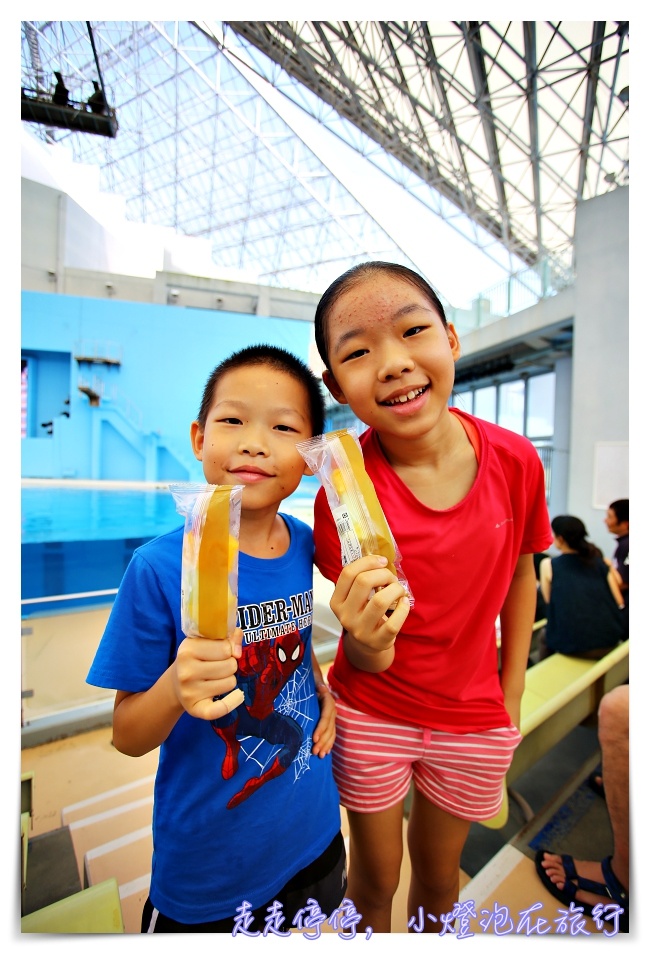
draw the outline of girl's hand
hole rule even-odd
[[[343,568],[329,605],[345,631],[367,651],[379,653],[391,648],[408,614],[410,608],[405,589],[387,567],[386,557],[369,555],[352,562]]]
[[[211,639],[196,637],[185,638],[180,645],[172,669],[172,681],[177,700],[191,716],[208,720],[221,718],[244,701],[243,691],[236,688],[237,661],[241,656],[241,644],[243,636],[241,629],[236,629],[232,637],[224,639]],[[225,697],[215,700],[219,696]]]
[[[521,722],[521,695],[504,693],[504,704],[512,723],[516,728],[520,730]]]
[[[317,687],[321,716],[312,737],[313,741],[312,754],[318,755],[321,759],[331,752],[335,738],[336,732],[335,726],[336,708],[333,696],[327,686],[323,683]]]

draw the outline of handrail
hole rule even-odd
[[[21,599],[21,605],[62,601],[66,601],[74,599],[81,599],[101,596],[116,595],[119,589],[115,588],[109,589],[82,593],[64,594],[52,596],[46,596],[33,598]]]

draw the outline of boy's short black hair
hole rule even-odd
[[[248,366],[267,366],[287,374],[303,385],[307,393],[309,412],[313,436],[323,433],[325,421],[325,402],[320,380],[300,358],[283,348],[266,344],[256,344],[234,352],[214,368],[205,385],[197,418],[200,428],[204,430],[210,408],[213,402],[216,386],[223,376],[229,371]]]
[[[610,503],[609,507],[614,513],[618,522],[620,523],[627,522],[629,523],[629,498],[621,498],[623,499],[618,499]]]

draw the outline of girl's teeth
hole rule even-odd
[[[391,402],[392,404],[397,403],[405,403],[410,400],[416,397],[422,391],[418,390],[419,391],[410,391],[407,395],[403,395],[396,399]]]

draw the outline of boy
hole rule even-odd
[[[604,522],[609,530],[616,538],[616,547],[613,558],[613,565],[618,575],[618,579],[627,610],[629,606],[629,498],[616,499],[609,505]]]
[[[244,485],[239,539],[238,628],[228,639],[184,638],[180,623],[182,526],[138,548],[126,572],[88,678],[89,683],[116,689],[112,739],[118,750],[135,757],[161,746],[155,786],[153,828],[154,849],[150,893],[143,910],[142,932],[231,932],[236,914],[251,911],[255,920],[244,919],[247,931],[262,930],[268,906],[278,901],[287,926],[311,897],[329,914],[343,898],[346,880],[339,805],[329,757],[334,738],[335,707],[311,647],[313,541],[310,528],[293,517],[278,514],[279,504],[297,488],[306,468],[295,444],[324,430],[324,403],[318,380],[298,358],[280,348],[258,344],[235,353],[214,369],[205,387],[197,421],[191,423],[191,445],[209,484]]]

